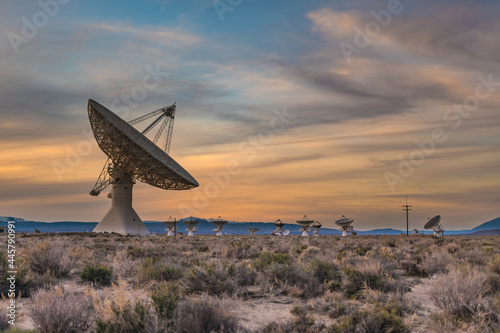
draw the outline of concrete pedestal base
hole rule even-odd
[[[151,234],[132,207],[132,192],[133,182],[130,176],[125,176],[120,179],[111,183],[112,188],[111,193],[111,207],[104,217],[95,228],[93,231],[98,233],[107,232],[114,232],[120,234],[143,235],[147,235]]]

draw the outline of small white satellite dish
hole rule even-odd
[[[282,233],[283,236],[286,236],[290,234],[290,231],[288,230],[283,230]]]

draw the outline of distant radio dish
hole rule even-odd
[[[178,221],[181,222],[187,226],[188,236],[194,236],[194,233],[199,230],[198,229],[197,225],[201,222],[208,222],[204,219],[200,218],[190,216],[192,217],[185,218]]]
[[[309,236],[310,229],[312,224],[316,221],[312,220],[310,220],[305,214],[302,219],[296,221],[296,223],[302,226],[302,236]]]
[[[437,215],[432,218],[428,220],[428,222],[424,225],[424,229],[428,230],[431,229],[432,229],[440,224],[441,218],[441,216],[439,215]]]
[[[259,232],[259,228],[248,228],[248,231],[252,234],[250,235],[255,235],[258,230]]]
[[[439,215],[437,215],[432,218],[428,220],[428,222],[424,225],[424,229],[429,230],[433,230],[434,232],[434,236],[437,237],[441,237],[444,235],[444,231],[441,227],[441,216]]]
[[[177,221],[171,217],[168,220],[163,222],[167,227],[166,231],[167,230],[168,231],[167,236],[174,236],[177,232]]]
[[[342,215],[342,218],[338,220],[335,221],[335,225],[336,224],[339,226],[348,226],[354,222],[354,219],[345,217],[346,216]]]
[[[341,227],[340,230],[341,232],[342,230],[342,236],[344,237],[350,235],[357,235],[357,233],[353,231],[353,226],[351,225],[354,221],[354,219],[345,217],[345,215],[342,215],[342,218],[338,220],[335,221],[335,225],[336,224]]]
[[[319,236],[319,231],[322,226],[322,224],[318,221],[315,222],[311,225],[314,229],[313,236]]]
[[[167,154],[170,143],[171,129],[173,125],[173,116],[175,112],[175,104],[153,112],[134,120],[134,123],[156,116],[155,120],[141,133],[110,110],[93,100],[88,100],[88,115],[95,138],[100,148],[109,157],[93,189],[90,194],[96,196],[111,183],[112,187],[111,193],[112,207],[95,228],[93,232],[114,232],[122,234],[133,234],[148,235],[149,231],[132,207],[132,187],[136,180],[167,190],[188,190],[199,186],[196,180]],[[155,138],[159,137],[167,126],[170,132],[167,136],[164,152],[144,135],[153,127],[163,121]]]
[[[213,220],[209,221],[217,227],[213,230],[216,234],[216,236],[218,236],[223,235],[222,231],[224,227],[228,222],[227,220],[223,220],[220,216],[216,219],[211,219]]]
[[[288,230],[283,230],[284,223],[279,219],[278,220],[274,222],[274,224],[276,227],[276,229],[270,233],[272,234],[270,235],[278,236],[282,236],[290,234]]]

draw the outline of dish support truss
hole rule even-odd
[[[162,136],[164,136],[163,143],[164,141],[163,150],[168,154],[169,152],[173,130],[174,120],[176,108],[175,102],[174,104],[149,113],[134,119],[129,122],[130,125],[134,125],[146,120],[156,117],[154,121],[142,131],[143,136],[151,131],[156,125],[161,124],[152,141],[155,145]],[[94,186],[90,193],[93,196],[98,196],[105,188],[109,186],[113,179],[118,179],[124,176],[125,172],[120,165],[124,166],[125,161],[113,161],[109,156]],[[138,177],[132,175],[134,181]],[[97,119],[91,119],[91,121],[100,121]]]

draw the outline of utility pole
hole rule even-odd
[[[406,211],[406,218],[407,232],[407,236],[409,236],[409,211],[413,210],[409,207],[413,207],[410,205],[408,205],[407,199],[407,195],[406,198],[406,205],[401,206],[404,208],[401,210]]]

